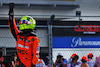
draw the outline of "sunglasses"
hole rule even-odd
[[[22,24],[28,24],[26,25],[31,24],[32,24],[30,21],[26,20],[21,20],[23,21],[19,21],[19,25]]]

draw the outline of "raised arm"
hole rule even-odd
[[[9,6],[9,22],[8,20],[9,28],[10,30],[15,39],[17,40],[17,35],[19,32],[15,22],[14,13],[13,9],[14,7],[14,3],[10,3]]]

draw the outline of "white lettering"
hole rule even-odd
[[[96,45],[100,46],[100,41],[82,41],[80,37],[74,37],[72,40],[73,45],[72,43],[71,46],[71,47],[82,46],[98,46]]]

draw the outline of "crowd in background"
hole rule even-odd
[[[93,55],[94,54],[90,53],[86,56],[83,56],[81,59],[81,61],[77,61],[79,60],[79,56],[75,53],[73,53],[69,59],[65,59],[61,53],[58,53],[56,60],[57,61],[53,61],[54,63],[53,62],[53,67],[100,67],[100,57],[96,57],[96,59],[97,60],[93,61]],[[10,55],[12,56],[2,56],[2,52],[0,50],[0,67],[17,67],[18,62],[17,61],[17,55],[15,54]],[[46,57],[46,62],[44,62],[44,60],[40,58],[39,58],[35,67],[49,67],[49,56]]]
[[[17,54],[16,53],[6,56],[2,56],[3,54],[1,50],[0,53],[0,67],[17,67]]]
[[[0,67],[17,67],[17,66],[19,63],[17,59],[17,55],[18,54],[14,53],[10,55],[3,56],[3,54],[1,50],[0,53]],[[46,62],[48,63],[45,64],[44,60],[40,58],[39,58],[35,67],[49,67],[49,57],[46,57]]]
[[[79,60],[79,56],[75,53],[73,53],[71,57],[70,56],[70,60],[69,58],[68,60],[62,57],[64,56],[60,53],[58,53],[56,61],[54,63],[54,67],[100,67],[100,57],[96,57],[96,59],[97,60],[93,61],[93,55],[94,54],[90,53],[86,56],[82,56],[81,61],[77,61]]]

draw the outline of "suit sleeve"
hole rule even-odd
[[[9,13],[9,18],[8,22],[9,28],[12,34],[17,41],[17,35],[19,32],[15,22],[14,14],[13,10],[10,10]]]
[[[40,49],[39,39],[37,38],[36,37],[32,45],[32,55],[33,53],[32,60],[32,64],[35,65],[36,65],[37,60],[38,61]]]

